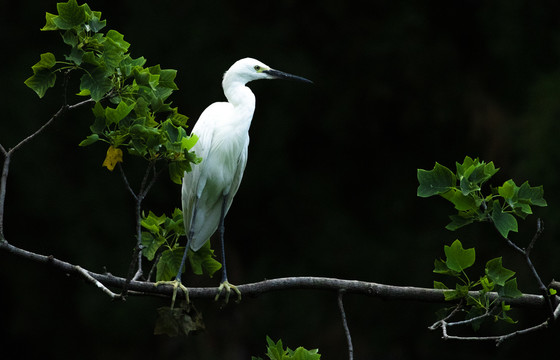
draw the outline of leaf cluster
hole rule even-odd
[[[170,218],[165,215],[158,216],[150,211],[147,215],[143,214],[142,218],[141,225],[146,231],[142,231],[142,253],[150,262],[157,257],[156,272],[156,281],[166,281],[173,280],[178,273],[185,247],[180,245],[179,238],[185,236],[185,231],[183,223],[183,214],[181,210],[176,208]],[[189,262],[194,273],[198,275],[207,274],[211,277],[215,272],[221,268],[221,264],[215,258],[214,251],[210,246],[210,241],[207,241],[203,247],[197,251],[189,251],[188,258]]]
[[[505,181],[502,186],[494,187],[490,186],[490,193],[483,194],[482,187],[499,169],[494,166],[493,162],[488,163],[466,156],[462,163],[457,162],[455,172],[437,162],[432,170],[417,169],[417,176],[419,184],[416,194],[420,197],[427,197],[439,195],[452,203],[458,213],[450,216],[451,222],[445,227],[450,230],[455,230],[474,222],[491,221],[502,236],[507,239],[510,231],[518,232],[518,225],[516,217],[524,219],[532,213],[532,206],[546,207],[547,203],[543,197],[544,191],[542,186],[531,187],[527,181],[518,187],[512,179]]]
[[[293,351],[289,348],[284,349],[281,339],[276,344],[269,336],[266,337],[267,345],[267,351],[266,356],[271,360],[319,360],[321,356],[318,352],[318,349],[307,350],[303,347],[299,347]],[[263,360],[263,358],[254,356],[250,359],[255,360]]]
[[[463,300],[467,307],[466,313],[466,319],[474,319],[486,314],[492,314],[495,321],[502,320],[511,323],[515,322],[507,313],[510,309],[509,305],[505,304],[504,299],[520,297],[522,293],[518,290],[515,272],[502,266],[502,258],[500,257],[489,260],[485,267],[485,274],[475,281],[471,280],[465,270],[474,265],[476,256],[474,248],[464,249],[460,241],[456,240],[449,246],[444,246],[445,260],[435,259],[433,272],[451,277],[456,280],[455,286],[451,288],[439,281],[434,281],[434,288],[444,290],[445,300]],[[493,291],[497,292],[500,297],[491,301],[488,294]],[[478,329],[484,318],[472,322],[473,329]],[[476,295],[471,292],[475,291]]]
[[[57,3],[58,14],[46,13],[46,23],[41,31],[59,31],[65,44],[70,47],[70,52],[65,56],[64,61],[58,61],[51,52],[41,54],[39,62],[32,66],[33,75],[24,82],[42,98],[47,90],[55,85],[58,73],[63,72],[67,74],[75,71],[81,73],[79,95],[89,97],[96,102],[93,111],[95,120],[90,127],[91,133],[80,145],[87,146],[101,140],[116,148],[126,148],[131,155],[139,156],[151,161],[166,159],[170,164],[169,168],[171,180],[180,184],[184,171],[190,171],[192,164],[200,161],[191,149],[198,139],[194,136],[187,136],[186,130],[188,117],[180,113],[167,98],[178,88],[174,80],[178,71],[171,69],[163,69],[158,65],[145,67],[147,60],[143,57],[133,58],[128,51],[130,45],[118,31],[110,30],[105,33],[100,31],[106,27],[106,20],[101,20],[101,12],[91,10],[87,4],[78,5],[76,0],[69,0],[67,3]],[[103,99],[108,99],[108,104],[100,103]]]

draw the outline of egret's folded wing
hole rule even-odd
[[[208,208],[203,204],[199,204],[198,201],[204,189],[205,181],[205,162],[211,155],[211,151],[214,134],[214,130],[225,110],[230,112],[231,104],[222,102],[210,105],[202,114],[193,128],[192,133],[198,135],[198,140],[192,149],[202,159],[201,163],[192,167],[192,171],[184,173],[182,188],[182,204],[185,230],[188,236],[191,226],[194,234],[191,240],[191,248],[196,251],[204,244],[217,228],[218,222],[214,219],[219,219],[221,208],[219,207]],[[196,206],[197,208],[197,216],[196,224],[193,224],[193,215]]]

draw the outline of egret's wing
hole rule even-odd
[[[193,234],[190,247],[195,251],[199,249],[210,237],[216,231],[219,221],[221,210],[221,203],[218,198],[214,199],[209,199],[207,193],[203,193],[207,179],[206,174],[207,161],[211,156],[211,152],[216,126],[225,113],[231,111],[231,104],[223,102],[210,105],[201,115],[199,119],[193,128],[192,133],[197,135],[199,139],[192,149],[202,160],[200,164],[193,166],[192,171],[184,174],[182,189],[182,203],[185,229],[187,236],[191,230]],[[193,224],[193,216],[196,207],[196,216]]]
[[[191,172],[185,172],[183,177],[182,190],[182,206],[185,230],[188,236],[191,228],[193,214],[199,195],[197,193],[199,186],[198,186],[205,161],[209,153],[213,135],[213,125],[217,111],[213,110],[215,104],[211,104],[202,114],[190,133],[197,135],[198,139],[196,143],[191,150],[195,152],[198,157],[202,158],[201,164],[192,166]]]
[[[241,182],[247,162],[248,157],[248,153],[249,137],[247,137],[246,143],[239,157],[237,165],[237,170],[233,179],[229,194],[227,196],[227,201],[225,211],[226,215],[232,203],[233,199],[239,188]]]

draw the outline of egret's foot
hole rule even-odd
[[[173,291],[171,307],[173,310],[177,292],[177,288],[181,289],[185,295],[187,303],[190,303],[189,295],[188,294],[188,289],[180,282],[181,281],[176,279],[172,281],[159,281],[154,284],[156,287],[162,284],[171,285],[173,286]]]
[[[222,292],[225,292],[225,303],[228,303],[231,291],[233,290],[237,295],[238,297],[236,301],[238,304],[241,300],[241,293],[239,289],[234,285],[229,283],[228,281],[223,281],[219,286],[217,295],[215,297],[215,301],[219,301],[218,300]]]

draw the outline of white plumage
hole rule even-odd
[[[309,82],[309,80],[272,69],[258,60],[245,58],[235,62],[224,75],[222,83],[223,89],[228,102],[217,102],[206,108],[193,128],[192,133],[198,135],[198,141],[192,149],[202,160],[200,164],[193,166],[192,171],[184,174],[182,189],[182,203],[185,227],[188,237],[188,243],[177,278],[179,280],[189,247],[194,251],[198,251],[217,229],[230,207],[240,184],[247,161],[249,138],[249,130],[255,108],[255,96],[246,84],[251,81],[261,79],[291,79]],[[222,258],[223,274],[222,283],[227,282],[227,276],[225,268],[225,259]],[[226,256],[223,247],[223,232],[221,233],[222,257]]]

